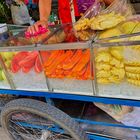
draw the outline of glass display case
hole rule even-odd
[[[50,28],[48,32],[42,35],[37,36],[30,38],[25,38],[24,33],[26,28],[21,31],[17,29],[17,33],[11,35],[9,39],[1,43],[0,52],[1,50],[1,64],[8,81],[7,85],[9,83],[11,88],[14,89],[32,90],[41,91],[47,91],[61,93],[76,94],[93,96],[112,97],[117,98],[136,99],[140,99],[139,92],[140,80],[140,75],[139,68],[140,70],[139,58],[140,54],[139,47],[139,32],[134,34],[122,35],[114,37],[102,39],[98,39],[97,34],[93,31],[76,32],[71,24],[65,25],[60,25],[56,27]],[[3,87],[8,88],[4,85],[5,81],[2,81]]]
[[[60,92],[72,94],[94,95],[93,86],[93,81],[92,66],[91,67],[92,58],[91,60],[92,55],[90,49],[91,44],[89,43],[92,41],[87,41],[95,35],[93,31],[80,33],[74,31],[72,24],[68,24],[49,29],[49,32],[41,35],[28,38],[25,37],[25,31],[27,28],[21,30],[17,29],[11,30],[11,35],[9,39],[1,43],[1,51],[2,51],[1,55],[3,59],[3,64],[5,67],[8,80],[10,79],[9,85],[12,85],[12,89],[30,90],[41,91]]]
[[[140,79],[140,75],[139,71],[140,67],[139,63],[140,61],[140,40],[139,42],[140,32],[136,32],[132,34],[128,34],[102,39],[97,40],[97,42],[93,44],[94,51],[94,63],[95,67],[94,67],[96,79],[95,77],[96,96],[109,97],[117,98],[134,99],[139,100],[140,98],[139,94],[140,88],[140,84],[139,83]]]
[[[92,41],[88,41],[94,35],[95,35],[93,31],[80,33],[79,32],[75,32],[72,25],[71,24],[67,24],[60,27],[59,26],[59,30],[55,31],[55,34],[51,35],[48,39],[41,44],[39,48],[44,50],[40,51],[40,52],[43,64],[44,71],[48,82],[48,84],[50,87],[51,91],[55,92],[64,93],[75,94],[88,95],[92,95],[94,94],[93,89],[93,79],[92,68],[91,64],[92,60],[91,57],[92,57],[90,49],[90,42]],[[45,52],[48,58],[44,57]]]

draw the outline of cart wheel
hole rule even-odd
[[[11,139],[12,140],[88,140],[88,139],[86,135],[77,122],[76,122],[70,117],[66,114],[58,109],[50,105],[40,101],[38,101],[31,99],[18,99],[10,102],[3,108],[1,118],[2,126],[5,130],[8,135]]]

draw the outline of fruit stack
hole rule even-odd
[[[10,70],[11,65],[11,61],[15,54],[14,52],[1,52],[0,54],[2,58],[3,59],[5,64],[8,70],[9,68]],[[4,73],[1,67],[0,70],[0,80],[3,81],[1,80],[6,80],[5,74]]]
[[[125,68],[127,81],[131,84],[135,85],[140,86],[140,59],[139,55],[140,57],[140,46],[128,46],[130,47],[125,47]],[[128,21],[127,21],[121,25],[121,29],[127,34],[135,33],[140,32],[140,23],[137,19],[136,17],[136,19]],[[129,37],[128,40],[131,41],[136,41],[140,40],[140,36],[132,36],[134,37]]]
[[[16,73],[20,70],[22,70],[22,72],[27,73],[31,71],[33,67],[35,69],[33,70],[37,73],[43,72],[42,71],[42,67],[41,62],[40,60],[38,51],[26,52],[28,51],[22,51],[24,52],[20,52],[16,53],[16,54],[13,58],[11,64],[11,71],[14,73]]]
[[[119,83],[124,79],[125,75],[124,65],[123,60],[123,48],[121,47],[112,47],[108,48],[98,48],[97,51],[95,59],[96,65],[96,71],[97,82],[102,84],[115,83]],[[115,35],[117,36],[118,34],[118,36],[122,33],[116,28],[111,28],[113,29],[109,29],[100,34],[99,38],[105,38],[110,37]],[[112,42],[116,40],[111,40]]]
[[[49,57],[48,58],[44,63],[44,70],[47,77],[52,78],[74,78],[80,80],[86,80],[91,79],[90,59],[90,51],[88,50],[77,50],[71,51],[73,50],[68,50],[66,51],[63,50],[59,51],[52,51]]]

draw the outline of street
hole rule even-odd
[[[9,140],[9,138],[7,138],[6,134],[5,134],[3,129],[1,127],[0,130],[0,140]]]

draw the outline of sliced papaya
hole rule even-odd
[[[73,54],[73,53],[71,50],[66,52],[67,54],[67,58],[61,63],[56,67],[59,69],[63,68],[63,64],[69,60]]]
[[[78,76],[80,76],[84,75],[84,74],[86,71],[88,63],[79,73],[78,71]]]
[[[73,57],[71,59],[69,63],[68,64],[64,64],[63,67],[64,70],[68,70],[73,68],[79,61],[81,59],[83,52],[82,54],[82,50],[77,50]]]
[[[47,72],[50,73],[53,71],[55,71],[57,66],[61,63],[66,59],[67,55],[68,54],[64,53],[56,60],[58,61],[53,62],[51,66],[50,64],[50,67],[47,68]]]
[[[85,80],[92,78],[91,77],[91,72],[90,63],[88,63],[87,69],[83,77]]]
[[[80,59],[80,60],[75,66],[72,71],[75,72],[79,72],[86,66],[90,59],[90,51],[88,50],[86,50],[83,54],[81,58]]]
[[[64,66],[71,62],[71,59],[76,55],[74,54],[78,51],[72,51],[72,55],[70,56],[68,56],[70,57],[66,59],[63,63],[62,67],[63,69],[63,65]]]
[[[52,51],[50,56],[46,62],[44,63],[44,67],[46,67],[50,66],[55,59],[63,52],[59,51]]]

